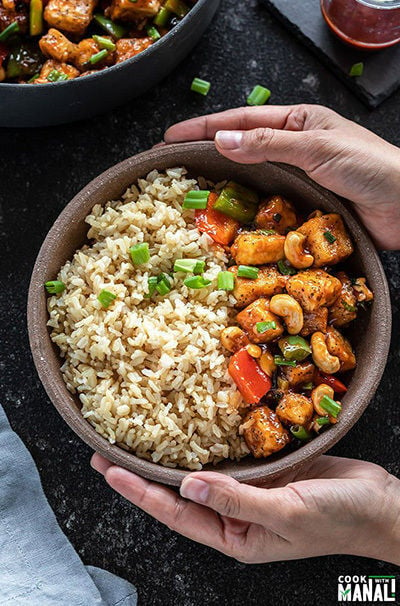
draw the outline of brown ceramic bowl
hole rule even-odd
[[[88,227],[83,220],[95,204],[102,204],[111,199],[118,199],[129,185],[152,170],[185,165],[193,177],[201,175],[216,181],[231,177],[264,193],[279,193],[288,197],[305,209],[321,208],[329,212],[339,212],[343,217],[355,243],[355,253],[348,262],[356,272],[366,276],[369,284],[375,294],[374,302],[368,311],[363,312],[355,323],[350,336],[358,357],[358,365],[353,375],[348,392],[342,399],[343,405],[340,422],[295,451],[279,453],[267,459],[258,460],[248,457],[238,462],[226,461],[211,468],[248,483],[257,484],[277,476],[285,471],[295,469],[329,449],[345,435],[360,417],[374,394],[384,370],[390,342],[391,324],[391,308],[387,282],[377,253],[370,239],[344,204],[329,192],[318,186],[297,169],[281,164],[237,165],[219,155],[211,142],[196,142],[159,147],[130,158],[113,167],[99,176],[75,196],[60,215],[49,232],[38,255],[31,280],[28,304],[28,325],[30,342],[34,360],[39,376],[51,400],[68,425],[91,447],[113,462],[150,479],[172,485],[179,485],[188,472],[182,469],[170,469],[139,458],[106,440],[81,416],[78,398],[70,394],[65,385],[60,372],[61,363],[57,348],[51,342],[46,324],[47,319],[46,296],[43,282],[56,276],[61,266],[85,243]]]

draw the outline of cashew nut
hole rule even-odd
[[[320,400],[325,396],[331,397],[329,398],[334,399],[334,389],[326,384],[320,384],[312,390],[311,395],[311,399],[315,410],[318,415],[323,416],[327,416],[327,411],[320,406]]]
[[[313,360],[317,367],[325,373],[332,374],[338,372],[340,368],[340,361],[338,357],[330,354],[326,345],[325,336],[322,332],[315,332],[311,337],[311,347]]]
[[[234,353],[249,343],[249,339],[242,329],[236,326],[231,326],[222,330],[220,338],[222,344],[226,349],[232,353]]]
[[[260,366],[264,373],[268,375],[270,377],[272,376],[276,369],[276,365],[274,359],[274,357],[268,350],[261,355],[259,362]]]
[[[314,257],[305,251],[305,244],[306,236],[296,231],[292,231],[287,234],[284,245],[284,253],[286,258],[293,267],[297,269],[304,269],[310,267],[314,262]]]
[[[279,294],[272,297],[270,301],[270,311],[279,316],[283,317],[288,333],[294,335],[299,334],[303,326],[303,311],[299,303],[292,297],[286,294]]]
[[[247,351],[251,357],[256,358],[260,358],[262,351],[260,347],[259,346],[252,343],[250,343],[250,344],[246,346]]]

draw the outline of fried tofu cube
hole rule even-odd
[[[255,223],[257,227],[270,230],[272,229],[281,234],[285,234],[292,230],[296,229],[298,225],[298,221],[295,209],[291,202],[290,202],[281,196],[275,195],[262,202],[261,203],[255,219]]]
[[[284,258],[284,248],[285,236],[278,234],[265,234],[260,231],[244,232],[237,236],[231,248],[231,253],[237,264],[252,265],[262,265],[270,263],[274,263]]]
[[[76,45],[66,38],[66,36],[56,29],[50,28],[46,35],[42,36],[39,42],[40,49],[44,55],[60,62],[64,62],[73,61],[76,51]]]
[[[257,458],[267,457],[284,448],[291,440],[289,433],[282,425],[276,413],[266,406],[259,406],[251,411],[247,414],[241,427],[242,433],[248,447],[254,457]]]
[[[315,366],[312,362],[306,361],[298,362],[295,367],[287,366],[281,367],[281,371],[283,378],[287,380],[290,388],[298,388],[302,385],[313,381],[314,377],[315,370]]]
[[[237,307],[244,307],[261,297],[270,297],[278,293],[282,293],[285,287],[288,277],[280,274],[275,266],[271,265],[272,266],[260,267],[257,278],[252,279],[237,277],[238,266],[233,266],[228,269],[235,275],[235,282],[233,294],[237,301]]]
[[[329,310],[329,323],[335,326],[344,326],[348,324],[357,317],[357,299],[351,281],[345,272],[339,272],[336,277],[342,282],[342,288],[337,298]]]
[[[152,44],[153,40],[149,37],[139,38],[119,39],[116,43],[116,63],[120,63],[135,56],[140,53]]]
[[[340,364],[340,371],[343,372],[354,369],[356,366],[356,357],[349,341],[335,328],[332,326],[328,328],[326,335],[326,345],[330,354],[339,358]]]
[[[287,392],[281,399],[276,409],[276,413],[281,422],[286,425],[298,425],[302,426],[306,425],[311,421],[313,414],[313,405],[310,399],[303,395],[297,393]]]
[[[314,267],[322,267],[328,265],[334,265],[343,261],[353,252],[353,246],[342,219],[339,214],[333,213],[315,217],[310,219],[296,230],[306,236],[306,247],[314,258]]]
[[[321,269],[311,269],[302,271],[293,276],[291,276],[287,282],[286,287],[288,294],[294,297],[298,301],[305,312],[312,312],[321,307],[328,307],[333,304],[340,292],[342,287],[340,280]]]
[[[321,332],[325,333],[327,329],[328,321],[328,307],[321,307],[311,312],[303,312],[303,327],[301,331],[301,336],[307,336],[315,332]]]
[[[145,17],[151,17],[156,15],[159,11],[161,4],[160,0],[137,0],[133,2],[130,0],[113,0],[110,9],[110,15],[112,20],[133,21]]]
[[[98,0],[74,0],[72,3],[71,0],[50,0],[44,10],[44,18],[49,26],[75,34],[82,35],[89,25],[92,19],[94,10]]]
[[[82,71],[87,70],[90,63],[90,58],[102,50],[93,38],[84,39],[76,45],[76,50],[74,60],[75,66]],[[100,61],[95,64],[95,67],[100,69],[106,66],[113,65],[115,60],[115,51],[108,51],[107,55]]]
[[[251,341],[255,343],[266,343],[277,339],[283,334],[284,329],[279,317],[271,312],[269,309],[269,300],[261,297],[249,305],[237,315],[236,320],[247,333]],[[257,324],[263,322],[275,322],[275,328],[269,328],[266,330],[260,330]]]
[[[33,84],[44,84],[50,82],[48,78],[51,72],[55,71],[66,75],[69,79],[73,79],[79,76],[80,72],[73,66],[68,64],[59,62],[51,59],[44,63],[42,67],[38,78],[33,81]]]

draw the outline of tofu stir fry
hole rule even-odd
[[[87,75],[132,58],[153,44],[184,18],[197,0],[0,0],[0,82],[45,84],[68,80]]]
[[[257,193],[230,181],[219,194],[210,193],[200,209],[196,210],[196,227],[226,249],[232,261],[227,272],[221,272],[218,287],[233,292],[238,310],[235,324],[224,329],[221,335],[221,343],[231,354],[229,372],[246,403],[241,431],[254,458],[267,457],[291,444],[298,445],[338,422],[342,406],[339,398],[347,391],[345,374],[356,367],[356,356],[345,333],[347,326],[356,319],[360,307],[374,299],[364,277],[352,276],[342,267],[353,251],[353,245],[340,215],[317,210],[305,217],[290,201],[279,195],[260,200]]]

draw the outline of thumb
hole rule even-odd
[[[220,153],[233,161],[246,164],[260,163],[266,161],[284,162],[297,166],[308,171],[311,160],[310,151],[310,131],[288,131],[269,128],[258,128],[253,130],[243,131],[218,131],[215,136],[215,145]]]
[[[191,474],[184,479],[180,489],[181,496],[185,498],[208,507],[222,515],[240,520],[262,524],[273,522],[273,517],[284,515],[288,504],[283,496],[282,489],[273,489],[259,488],[240,483],[232,478],[221,473],[209,472],[197,472]]]

